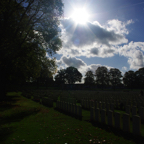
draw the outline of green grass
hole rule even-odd
[[[34,144],[32,143],[38,144],[39,142],[42,144],[66,144],[64,143],[72,144],[77,143],[85,144],[89,144],[92,139],[91,143],[96,142],[114,144],[132,144],[136,143],[121,136],[117,136],[116,134],[111,131],[109,132],[104,129],[94,125],[88,121],[90,117],[90,112],[84,109],[82,112],[83,117],[81,121],[70,116],[65,115],[62,113],[57,111],[53,108],[49,108],[42,105],[24,97],[22,97],[20,92],[18,93],[11,92],[7,94],[9,98],[6,102],[0,103],[0,125],[1,123],[0,132],[0,144],[21,144],[19,143]],[[54,102],[54,108],[56,105]]]

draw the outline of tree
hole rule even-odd
[[[94,75],[92,71],[87,71],[84,79],[85,83],[85,84],[92,85],[95,83],[94,76]]]
[[[58,85],[63,84],[67,83],[66,82],[66,70],[64,69],[62,69],[57,72],[58,73],[55,77],[55,81]]]
[[[115,89],[115,87],[121,84],[121,77],[122,79],[121,71],[120,70],[115,68],[111,68],[108,74],[109,74],[109,78],[110,82],[114,89]]]
[[[1,90],[2,95],[6,94],[6,89],[7,85],[15,81],[21,83],[29,79],[31,76],[36,78],[40,76],[42,61],[45,56],[46,52],[51,56],[62,47],[62,43],[59,37],[58,24],[59,26],[59,20],[58,18],[62,16],[63,12],[63,5],[62,0],[55,1],[51,0],[47,1],[48,0],[0,0],[0,33],[1,37],[0,42],[0,84],[2,85]],[[51,61],[49,61],[50,66]]]
[[[55,80],[57,84],[73,84],[78,81],[81,82],[82,76],[82,74],[74,67],[69,67],[66,69],[62,69],[57,72],[58,73],[55,77]]]
[[[136,79],[136,75],[134,71],[130,70],[131,71],[125,72],[123,79],[123,81],[124,85],[128,87],[129,88],[133,89],[135,85]]]
[[[105,84],[106,86],[108,83],[109,74],[108,76],[108,69],[104,66],[100,66],[102,67],[98,67],[96,71],[95,70],[96,82],[98,85],[102,85],[102,90]]]
[[[51,60],[46,57],[44,57],[42,63],[41,62],[41,67],[40,76],[35,79],[35,80],[37,83],[37,88],[39,88],[39,85],[46,86],[46,85],[49,86],[47,85],[53,84],[53,76],[52,75],[56,73],[57,67],[55,63],[55,58],[51,59]],[[48,83],[48,82],[52,82],[49,84]]]
[[[0,15],[1,18],[0,25],[2,39],[1,40],[1,48],[11,47],[13,43],[15,45],[16,41],[15,38],[18,38],[19,40],[17,43],[20,48],[24,42],[25,44],[25,41],[29,41],[29,42],[33,41],[37,39],[37,40],[41,46],[45,46],[50,54],[51,54],[57,50],[59,50],[61,43],[61,41],[58,36],[58,28],[59,22],[58,18],[63,15],[63,5],[62,0],[57,1],[49,0],[50,1],[44,0],[1,0],[0,4],[1,8]],[[30,35],[33,30],[35,33],[34,35]],[[10,34],[14,34],[12,38]]]
[[[140,68],[139,70],[135,72],[136,77],[136,81],[135,82],[137,86],[137,88],[144,88],[144,68]]]
[[[76,68],[71,66],[72,67],[68,67],[65,72],[66,73],[66,77],[64,78],[66,78],[66,82],[69,84],[74,84],[76,82],[81,82],[82,76],[82,75]]]

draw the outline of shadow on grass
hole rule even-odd
[[[122,137],[128,140],[131,140],[137,144],[143,144],[144,142],[144,137],[142,136],[137,136],[131,133],[125,132],[123,130],[117,129],[113,127],[100,123],[91,121],[89,120],[85,120],[88,122],[92,124],[93,126],[98,127],[107,131],[107,132],[115,134],[117,136]]]
[[[14,122],[18,122],[25,118],[26,117],[30,116],[31,115],[37,114],[40,110],[36,109],[32,109],[30,110],[25,110],[21,112],[14,114],[10,116],[4,117],[0,119],[0,124],[2,125],[6,124],[10,123],[9,124]],[[6,128],[4,127],[5,128],[1,127],[0,130],[0,143],[2,143],[16,130],[14,126],[12,127],[8,127]]]
[[[2,117],[0,121],[0,122],[2,125],[5,124],[13,122],[19,122],[20,121],[26,117],[28,117],[28,116],[37,114],[40,110],[35,108],[31,109],[27,110],[29,109],[25,110],[23,110],[14,114],[9,115],[11,116]]]
[[[15,131],[15,128],[13,127],[6,127],[8,128],[4,127],[6,128],[0,128],[0,142],[1,144],[5,142],[4,141]]]
[[[15,98],[19,98],[19,96],[6,96],[2,99],[0,99],[0,103],[4,101],[5,102],[14,102],[18,100]]]
[[[18,98],[18,96],[7,96],[1,101],[0,102],[0,112],[2,112],[6,110],[10,109],[14,107],[18,107],[18,105],[14,105],[14,103],[15,103],[19,100],[15,98]]]

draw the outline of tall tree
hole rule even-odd
[[[72,84],[74,84],[76,82],[81,82],[82,76],[82,75],[77,69],[77,68],[70,66],[72,67],[68,67],[65,72],[66,74],[66,78],[65,76],[67,83]]]
[[[59,22],[59,17],[61,17],[63,13],[63,5],[62,0],[55,1],[51,0],[0,0],[0,33],[1,37],[0,42],[0,84],[2,85],[1,90],[3,96],[6,92],[6,88],[7,84],[15,80],[20,82],[28,80],[31,76],[34,77],[39,77],[40,75],[42,62],[46,52],[50,55],[53,55],[56,51],[60,49],[62,45],[62,43],[59,37],[59,32],[58,28]]]
[[[114,89],[115,89],[115,87],[121,84],[121,77],[122,79],[121,71],[120,70],[115,68],[111,68],[109,72],[109,78],[110,82]]]
[[[96,71],[95,70],[96,82],[98,85],[102,85],[102,89],[105,87],[103,86],[108,84],[109,75],[108,74],[108,69],[104,66],[100,66],[102,67],[98,67]]]
[[[85,84],[92,85],[95,83],[94,76],[93,72],[89,70],[89,71],[86,72],[84,80],[85,82]]]
[[[136,75],[134,71],[130,70],[131,71],[125,72],[123,79],[123,82],[125,86],[127,86],[129,88],[133,89],[135,86],[136,79]]]
[[[56,76],[55,77],[55,82],[60,85],[61,84],[65,84],[66,82],[66,70],[64,69],[62,69],[58,71]]]
[[[136,82],[134,83],[136,83],[138,87],[136,88],[144,88],[144,67],[142,68],[141,68],[135,72],[136,78]]]
[[[37,82],[37,88],[39,88],[39,85],[48,86],[48,82],[51,82],[52,85],[53,81],[53,76],[52,75],[56,73],[57,67],[55,63],[56,63],[55,60],[55,58],[51,59],[49,59],[46,57],[44,57],[42,62],[41,65],[41,69],[39,77],[34,80]]]

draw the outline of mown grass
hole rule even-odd
[[[35,143],[48,144],[79,144],[77,143],[85,144],[94,143],[125,144],[132,144],[136,143],[140,144],[140,140],[131,138],[132,137],[127,137],[120,133],[116,133],[116,131],[106,126],[103,126],[99,124],[95,124],[89,121],[90,117],[90,112],[86,110],[82,111],[83,118],[80,120],[74,118],[57,111],[53,108],[49,108],[22,96],[20,92],[18,93],[10,92],[12,93],[8,93],[8,99],[4,102],[0,103],[0,125],[1,123],[0,132],[0,144],[18,144],[22,143],[31,144]],[[54,102],[54,107],[57,105]]]

